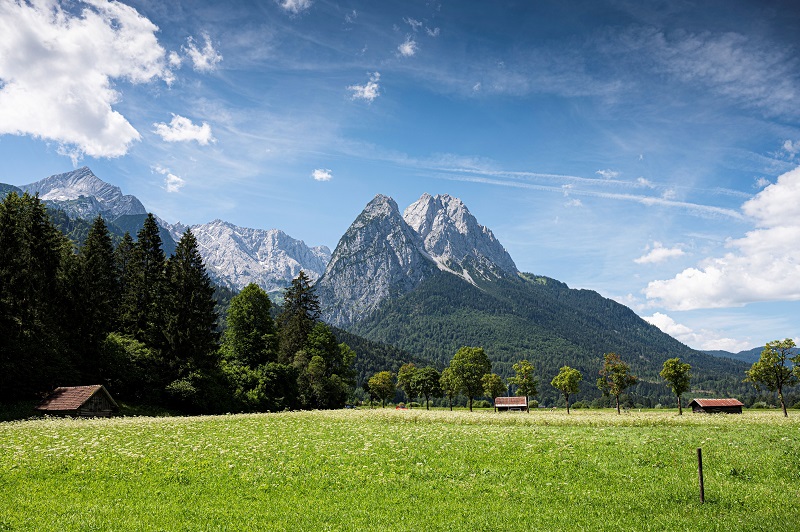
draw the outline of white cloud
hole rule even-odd
[[[761,177],[757,177],[759,178],[755,178],[754,187],[758,189],[762,189],[770,185],[771,183],[767,178]]]
[[[651,182],[643,177],[638,177],[636,181],[636,186],[646,188],[653,188],[656,186]]]
[[[431,28],[426,27],[426,33],[431,37],[438,37],[440,33],[440,29],[439,27]]]
[[[164,182],[165,190],[169,193],[175,193],[180,191],[186,183],[184,179],[172,173],[169,169],[157,165],[151,168],[152,170],[160,174],[165,176]]]
[[[131,144],[142,137],[126,118],[112,107],[121,99],[121,94],[113,88],[112,80],[123,80],[136,84],[161,79],[170,84],[174,78],[167,64],[165,50],[159,45],[155,34],[159,29],[134,9],[121,3],[91,0],[84,3],[79,13],[67,12],[54,2],[46,0],[34,0],[30,2],[0,1],[0,134],[28,135],[61,143],[63,152],[79,158],[85,154],[94,157],[116,157],[126,154]]]
[[[474,84],[472,88],[473,92],[478,92],[481,90],[482,86],[480,82],[478,82]]]
[[[619,176],[619,172],[608,169],[604,169],[606,170],[599,170],[595,173],[606,179],[611,179],[615,178]]]
[[[345,22],[349,24],[352,24],[357,20],[358,16],[358,12],[354,9],[349,13],[345,15]]]
[[[647,322],[657,327],[663,332],[669,335],[694,349],[705,350],[722,350],[734,353],[751,348],[752,346],[748,342],[724,337],[713,331],[704,329],[697,332],[690,328],[682,324],[676,323],[672,317],[662,313],[656,312],[651,316],[642,318]]]
[[[422,22],[409,17],[410,18],[404,18],[403,20],[411,27],[414,32],[417,32],[419,29],[423,24]]]
[[[331,169],[315,169],[311,174],[314,180],[319,181],[325,182],[326,181],[330,181],[333,177]]]
[[[352,91],[351,99],[355,100],[358,99],[363,99],[371,102],[379,96],[380,92],[379,79],[380,81],[380,73],[375,72],[370,75],[369,81],[364,85],[352,85],[347,87],[347,89]]]
[[[211,128],[208,123],[204,122],[200,126],[193,124],[191,120],[182,116],[173,114],[170,124],[162,123],[154,123],[155,131],[165,142],[186,142],[195,141],[204,146],[215,141],[212,135]]]
[[[800,202],[800,167],[780,176],[775,184],[770,185],[742,206],[742,211],[755,222],[756,228],[741,238],[729,241],[727,247],[732,250],[721,257],[707,258],[695,268],[688,268],[671,279],[651,281],[645,289],[646,298],[658,302],[671,310],[732,307],[760,301],[800,301],[800,258],[797,251],[800,247],[800,219],[797,215],[797,206]]]
[[[417,51],[418,47],[417,43],[411,36],[407,36],[406,40],[397,47],[398,51],[401,56],[406,57],[410,57],[415,55]]]
[[[677,247],[671,248],[664,248],[661,242],[655,241],[652,246],[648,246],[645,250],[650,252],[634,260],[635,263],[640,264],[660,263],[672,258],[682,256],[686,253],[683,250]]]
[[[223,57],[214,47],[208,34],[203,32],[204,45],[202,49],[198,48],[193,37],[187,37],[187,45],[182,48],[191,60],[195,71],[202,72],[210,72],[216,69],[218,63],[222,61]],[[170,61],[174,60],[170,55]]]
[[[279,6],[286,11],[293,14],[297,14],[310,8],[312,4],[312,0],[276,0]]]
[[[570,207],[583,207],[583,202],[579,199],[571,199],[565,203],[565,206]]]
[[[782,146],[783,151],[789,159],[793,159],[800,151],[800,140],[796,141],[786,140]]]

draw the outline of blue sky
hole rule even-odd
[[[447,193],[462,199],[481,223],[491,228],[523,271],[546,275],[618,300],[691,347],[737,351],[784,337],[800,338],[800,281],[800,169],[800,11],[795,2],[471,2],[282,0],[257,2],[215,2],[0,0],[0,182],[22,185],[84,164],[170,222],[201,223],[220,218],[245,227],[281,229],[308,244],[333,247],[366,203],[377,193],[391,195],[403,209],[424,193]]]

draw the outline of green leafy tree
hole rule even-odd
[[[800,355],[790,356],[796,346],[793,340],[788,338],[784,340],[775,340],[767,343],[760,356],[759,360],[752,365],[751,369],[745,372],[747,376],[744,382],[750,382],[758,389],[764,387],[773,392],[777,392],[784,416],[788,417],[786,406],[782,389],[798,384],[798,377],[789,366],[787,361],[800,365]],[[796,365],[794,371],[798,371]]]
[[[569,414],[570,408],[569,396],[578,392],[580,383],[582,379],[581,373],[576,369],[566,366],[561,367],[559,373],[551,380],[551,385],[562,393],[566,402],[567,413]]]
[[[345,405],[355,383],[355,372],[351,368],[356,354],[345,344],[339,343],[330,328],[323,323],[318,322],[307,337],[305,348],[295,354],[294,365],[299,372],[298,383],[302,406],[312,408],[340,408]]]
[[[432,366],[428,366],[423,368],[419,368],[414,374],[412,384],[413,388],[421,395],[425,397],[426,405],[426,409],[429,410],[430,397],[437,397],[441,396],[440,380],[441,376],[439,372]]]
[[[538,378],[534,376],[535,369],[534,364],[525,359],[523,359],[512,366],[515,372],[515,376],[509,379],[509,383],[517,386],[516,393],[518,395],[526,397],[526,403],[529,402],[529,398],[538,395]],[[526,410],[529,412],[529,408]]]
[[[682,415],[681,395],[686,392],[690,391],[691,365],[687,363],[682,363],[679,358],[671,358],[664,362],[660,375],[669,385],[676,397],[679,409],[679,415]]]
[[[499,375],[492,373],[488,373],[482,376],[482,383],[484,394],[491,398],[493,406],[496,397],[503,396],[507,391],[507,387],[503,380]]]
[[[382,407],[385,407],[385,403],[394,396],[395,390],[395,386],[394,375],[388,371],[381,371],[373,375],[368,381],[368,387],[370,396],[381,401]]]
[[[279,361],[283,363],[291,363],[294,359],[296,353],[304,349],[308,337],[320,318],[320,307],[319,300],[309,279],[304,272],[300,271],[298,275],[292,282],[290,287],[285,290],[283,308],[277,319],[279,331]]]
[[[397,387],[403,390],[409,403],[412,402],[416,394],[416,388],[414,379],[418,369],[414,363],[406,363],[400,367],[397,373]]]
[[[227,327],[223,340],[223,353],[224,357],[249,367],[254,368],[277,360],[278,340],[275,324],[271,314],[272,304],[268,294],[262,288],[252,283],[245,287],[242,291],[231,299],[227,314]]]
[[[207,395],[202,387],[208,384],[217,365],[218,335],[216,330],[217,316],[215,311],[214,288],[207,273],[194,236],[188,228],[178,243],[174,254],[167,263],[165,290],[162,314],[164,318],[162,333],[166,343],[164,357],[168,371],[168,390],[179,389],[180,402],[195,409],[203,409]],[[192,381],[191,386],[185,383]]]
[[[472,411],[473,400],[483,394],[483,384],[482,379],[485,374],[491,373],[491,362],[482,347],[468,347],[464,346],[458,350],[451,361],[450,366],[457,383],[459,391],[465,395],[468,400],[469,410]]]
[[[597,382],[598,388],[606,395],[610,395],[615,397],[617,413],[620,414],[620,404],[619,397],[625,390],[637,382],[637,378],[630,374],[630,370],[628,365],[622,361],[620,356],[615,353],[606,353],[604,356],[604,361],[603,368],[599,371],[600,377]]]
[[[452,405],[453,399],[459,394],[459,388],[458,383],[452,368],[448,367],[442,371],[439,381],[442,393],[447,397],[450,411],[454,410]]]

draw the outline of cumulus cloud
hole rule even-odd
[[[0,134],[28,135],[57,142],[62,146],[62,151],[72,156],[115,157],[126,154],[131,144],[142,137],[126,118],[112,107],[121,99],[121,94],[113,88],[112,80],[124,80],[133,84],[146,83],[158,79],[171,83],[174,78],[169,68],[165,51],[159,44],[155,35],[159,28],[134,9],[119,2],[91,0],[81,4],[82,10],[74,13],[63,10],[59,4],[45,0],[34,0],[30,2],[0,2]]]
[[[634,260],[635,263],[640,264],[660,263],[672,258],[681,256],[685,254],[683,250],[678,247],[668,248],[663,247],[662,242],[655,241],[652,246],[647,246],[646,251],[648,251],[646,254]]]
[[[183,46],[182,48],[192,62],[194,71],[203,72],[209,72],[215,70],[218,63],[222,61],[223,57],[214,47],[208,34],[203,32],[202,36],[204,40],[203,48],[198,47],[193,37],[187,37],[187,45]],[[172,62],[173,58],[171,54],[170,61]]]
[[[619,176],[619,172],[608,169],[604,169],[606,170],[599,170],[595,173],[606,179],[611,179],[615,178]]]
[[[722,350],[734,353],[747,349],[751,347],[746,341],[742,341],[722,336],[716,332],[704,329],[696,331],[685,325],[675,322],[673,318],[663,313],[656,312],[651,316],[642,318],[647,322],[657,327],[663,332],[669,335],[694,349],[705,350]]]
[[[408,17],[403,19],[412,29],[415,32],[417,32],[423,24],[422,22],[412,18]]]
[[[731,251],[720,257],[707,258],[696,267],[686,269],[671,279],[651,281],[645,289],[647,298],[671,310],[732,307],[760,301],[800,301],[800,260],[796,251],[800,246],[800,219],[797,215],[797,206],[800,202],[800,167],[779,176],[777,182],[767,187],[742,206],[742,211],[755,222],[755,229],[746,233],[744,237],[732,240],[726,245]]]
[[[782,144],[782,149],[786,157],[790,159],[794,159],[794,157],[800,153],[800,141],[795,141],[787,140]]]
[[[363,85],[352,85],[347,87],[348,90],[352,91],[351,99],[355,100],[358,99],[362,99],[371,102],[379,96],[380,92],[379,79],[380,81],[380,73],[375,72],[370,75],[369,81]]]
[[[330,181],[333,177],[331,169],[315,169],[312,173],[312,177],[317,181],[323,181],[321,182]]]
[[[431,28],[426,27],[426,33],[431,37],[438,37],[440,33],[440,29],[439,27]]]
[[[411,36],[407,36],[406,40],[398,46],[398,52],[401,56],[406,57],[411,57],[415,55],[417,51],[418,47],[417,43]]]
[[[283,10],[293,14],[298,14],[310,8],[312,4],[312,0],[275,0],[278,4]]]
[[[767,178],[761,177],[756,177],[755,181],[753,186],[758,189],[762,189],[771,184],[771,183]]]
[[[155,131],[165,142],[186,142],[195,141],[204,146],[215,141],[208,123],[204,122],[200,126],[196,125],[189,119],[179,115],[173,114],[170,124],[162,123],[154,123]]]
[[[186,183],[184,179],[174,174],[167,168],[157,165],[152,168],[152,170],[158,173],[165,176],[164,185],[165,190],[169,193],[175,193],[180,191]]]

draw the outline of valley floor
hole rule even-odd
[[[633,412],[621,415],[608,411],[507,413],[384,409],[174,418],[48,419],[0,423],[0,530],[660,530],[792,530],[800,520],[800,416],[783,417],[774,411],[712,416],[664,411]],[[703,448],[706,504],[699,503],[696,448]]]

